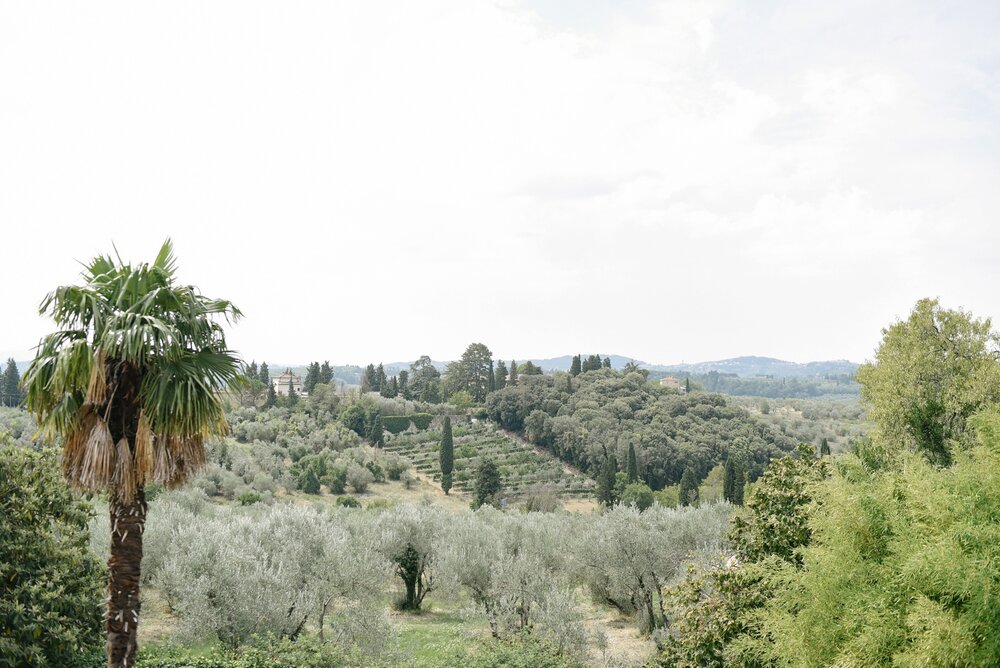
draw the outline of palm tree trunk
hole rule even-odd
[[[143,486],[139,485],[133,501],[126,503],[114,492],[109,500],[109,510],[111,526],[111,547],[108,568],[109,596],[105,627],[107,640],[108,668],[132,668],[136,665],[137,639],[137,630],[141,605],[140,596],[141,564],[143,549],[142,541],[147,509]]]

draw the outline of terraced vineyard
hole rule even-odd
[[[565,469],[559,461],[538,451],[529,444],[507,434],[490,423],[481,422],[467,425],[456,425],[453,430],[454,442],[454,489],[466,492],[472,491],[476,466],[482,457],[489,456],[499,465],[506,491],[515,496],[536,485],[551,486],[561,498],[593,497],[596,484],[592,479]],[[440,482],[439,458],[440,428],[416,433],[402,434],[388,440],[385,447],[387,451],[396,452],[410,460],[418,471]]]

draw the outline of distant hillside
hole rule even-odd
[[[560,357],[550,358],[532,358],[530,361],[541,368],[545,371],[569,371],[572,361],[573,355],[565,355]],[[599,354],[602,360],[606,357],[610,357],[612,368],[620,369],[630,362],[635,361],[642,367],[644,363],[636,361],[635,358],[612,354]],[[582,353],[581,355],[583,359],[594,353]],[[525,360],[517,360],[519,363]]]
[[[824,377],[831,376],[853,376],[860,365],[846,360],[820,361],[804,363],[797,363],[768,357],[744,356],[729,359],[688,364],[664,365],[645,365],[649,370],[667,372],[685,372],[693,374],[707,374],[713,371],[722,374],[733,374],[744,377],[768,376],[790,378]]]

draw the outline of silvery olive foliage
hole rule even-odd
[[[612,605],[627,614],[637,613],[642,631],[647,634],[664,625],[665,612],[662,608],[662,593],[676,576],[683,572],[683,565],[689,560],[721,549],[728,529],[731,505],[723,503],[675,509],[665,508],[657,504],[641,512],[633,506],[619,505],[581,525],[570,551],[578,562],[579,570],[595,599],[602,603]]]
[[[546,637],[568,653],[580,652],[586,645],[586,634],[574,593],[575,586],[568,556],[565,548],[576,525],[590,519],[566,513],[505,513],[489,506],[457,516],[450,524],[442,557],[441,570],[451,589],[463,588],[468,592],[475,606],[475,613],[484,616],[494,637],[505,638],[525,629]]]
[[[254,634],[267,633],[294,638],[309,628],[348,646],[357,646],[367,653],[379,654],[391,643],[392,629],[378,600],[389,572],[389,564],[365,537],[352,534],[341,519],[346,511],[324,511],[287,505],[218,509],[213,515],[191,516],[191,521],[174,527],[153,581],[181,622],[180,634],[192,639],[213,636],[227,645],[236,646]]]

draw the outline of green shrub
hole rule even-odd
[[[103,645],[102,620],[103,569],[89,551],[87,523],[92,513],[90,506],[74,498],[59,472],[54,451],[39,452],[0,444],[0,603],[0,666],[73,666],[85,656],[98,656]]]
[[[499,641],[488,641],[469,654],[462,652],[445,664],[446,668],[582,668],[583,664],[578,661],[559,652],[552,644],[524,633],[510,640]]]
[[[426,430],[430,425],[433,420],[434,416],[428,413],[416,413],[409,416],[410,421],[411,420],[418,430]]]
[[[287,639],[278,640],[270,637],[255,638],[247,645],[235,650],[221,650],[197,651],[170,645],[142,647],[138,662],[138,668],[345,668],[371,664],[353,659],[340,648],[311,636],[303,636],[294,641]]]
[[[383,428],[393,434],[398,434],[407,430],[411,424],[411,420],[410,416],[383,416]]]
[[[262,502],[260,494],[251,491],[247,491],[240,494],[237,498],[237,500],[241,506],[247,506]]]
[[[354,508],[360,508],[361,504],[359,500],[353,496],[348,495],[346,496],[338,496],[336,500],[336,505],[341,507]]]

